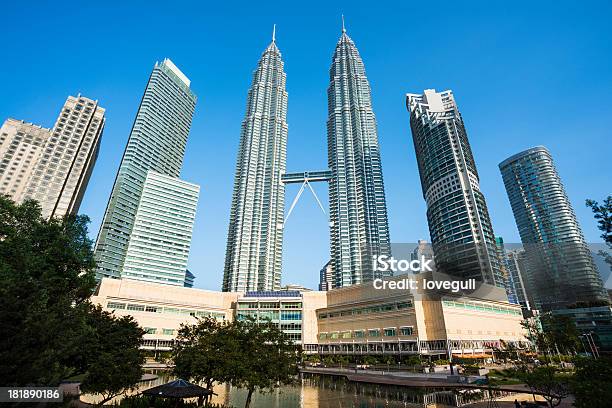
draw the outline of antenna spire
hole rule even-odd
[[[275,36],[276,28],[276,24],[273,25],[272,41],[273,42],[275,42]]]
[[[342,32],[344,33],[346,32],[345,25],[344,15],[342,13]]]

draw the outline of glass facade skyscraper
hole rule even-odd
[[[526,257],[526,254],[524,250],[514,250],[506,252],[504,259],[509,276],[509,284],[510,284],[518,302],[524,310],[531,310],[531,303],[525,283],[529,273]]]
[[[95,257],[97,264],[97,277],[121,277],[127,251],[143,189],[149,170],[175,178],[179,176],[183,161],[186,144],[196,103],[196,96],[190,88],[190,81],[168,58],[161,63],[156,63],[150,77],[136,116],[105,213],[95,248]]]
[[[223,291],[266,291],[279,289],[281,281],[283,225],[285,191],[280,177],[286,170],[286,147],[288,134],[286,76],[284,71],[282,58],[273,34],[272,42],[265,50],[254,73],[251,87],[248,93],[246,114],[242,124],[230,216],[223,281]]]
[[[181,180],[177,178],[164,175],[153,171],[149,171],[144,183],[130,238],[122,271],[122,277],[138,280],[182,286],[189,283],[193,284],[193,276],[187,277],[187,265],[199,192],[199,186]]]
[[[410,117],[410,123],[419,170],[423,195],[427,204],[427,218],[437,267],[441,272],[464,279],[472,279],[501,287],[505,287],[501,264],[485,199],[479,187],[479,177],[463,120],[451,91],[437,92],[433,90],[425,90],[423,94],[407,94],[406,102]]]
[[[521,239],[525,248],[530,270],[528,283],[536,308],[546,310],[563,308],[583,303],[603,303],[609,300],[568,198],[549,151],[544,146],[538,146],[512,156],[499,165]]]
[[[328,145],[328,163],[333,176],[329,182],[331,259],[333,270],[333,287],[341,287],[370,281],[381,276],[373,268],[373,258],[379,255],[391,255],[386,202],[376,121],[372,106],[370,87],[363,62],[354,43],[343,28],[341,36],[336,46],[330,70],[330,82],[328,90],[328,119],[327,123]]]

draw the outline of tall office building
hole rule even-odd
[[[193,284],[193,275],[187,277],[187,265],[199,192],[199,186],[181,180],[177,178],[165,175],[152,171],[148,171],[143,187],[132,230],[121,275],[126,278],[173,285],[185,286],[185,284]]]
[[[380,276],[381,272],[374,271],[372,261],[377,256],[391,254],[386,203],[376,122],[371,100],[371,92],[363,62],[355,45],[343,27],[341,36],[336,46],[330,70],[330,84],[328,90],[328,163],[333,176],[329,183],[331,256],[333,271],[333,287],[341,287],[370,281]]]
[[[515,304],[519,304],[518,297],[515,291],[515,286],[513,285],[512,278],[509,272],[506,261],[506,250],[503,238],[498,236],[495,239],[496,246],[500,263],[500,268],[503,279],[503,283],[508,297],[508,302]]]
[[[479,178],[464,124],[451,90],[438,93],[434,90],[425,90],[423,94],[407,94],[406,102],[410,117],[410,123],[419,170],[423,195],[427,204],[427,218],[438,271],[464,279],[473,279],[504,288],[504,282],[494,234],[484,196],[479,189]]]
[[[0,195],[7,195],[14,201],[18,203],[23,202],[23,195],[35,167],[38,162],[48,140],[52,134],[51,129],[45,128],[26,122],[9,118],[4,123],[0,129]]]
[[[432,245],[425,240],[418,240],[417,245],[414,249],[410,255],[410,260],[417,260],[425,262],[427,261],[431,261],[430,265],[435,266],[434,252],[433,251]]]
[[[254,73],[251,87],[248,93],[246,114],[242,124],[229,224],[223,282],[223,291],[254,291],[279,290],[281,281],[284,199],[284,187],[281,182],[281,176],[286,170],[286,149],[288,129],[286,120],[287,109],[286,75],[283,69],[284,64],[273,34],[272,41],[262,54]]]
[[[549,152],[544,146],[538,146],[512,156],[502,162],[499,166],[517,225],[527,256],[531,270],[529,284],[533,291],[535,306],[546,310],[562,308],[579,303],[603,303],[609,301],[575,215]]]
[[[156,63],[150,77],[134,122],[106,210],[95,248],[98,278],[105,277],[121,277],[121,275],[143,188],[149,170],[175,178],[179,176],[182,165],[187,140],[196,103],[196,96],[190,88],[190,81],[168,58],[161,63]]]
[[[43,218],[58,217],[77,213],[79,208],[99,151],[100,140],[103,132],[105,109],[101,108],[96,101],[78,95],[68,97],[50,134],[48,130],[26,123],[9,120],[5,123],[8,131],[6,136],[8,144],[9,134],[13,135],[3,154],[5,160],[11,157],[6,164],[7,168],[3,178],[7,192],[17,203],[27,199],[33,199],[40,202]]]
[[[525,283],[529,272],[525,251],[523,250],[514,250],[506,252],[505,257],[505,262],[509,277],[509,284],[510,284],[518,302],[524,310],[531,310],[531,305],[530,296],[528,295],[527,288]]]
[[[333,285],[333,270],[332,261],[330,260],[324,265],[320,271],[320,281],[318,287],[319,291],[328,291],[332,289]]]

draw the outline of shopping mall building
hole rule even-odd
[[[197,318],[209,316],[222,320],[242,319],[250,317],[260,321],[269,320],[276,324],[308,353],[358,355],[396,355],[419,354],[434,356],[481,356],[511,344],[519,348],[527,347],[524,331],[520,324],[522,317],[520,306],[508,303],[504,290],[490,285],[481,285],[469,294],[457,294],[450,292],[434,293],[424,290],[379,290],[372,284],[364,284],[326,291],[306,291],[290,290],[271,292],[221,292],[148,283],[125,279],[112,279],[104,278],[91,301],[118,315],[132,315],[145,331],[144,348],[156,351],[170,350],[181,324],[194,324]],[[415,280],[422,280],[427,274],[413,275]]]

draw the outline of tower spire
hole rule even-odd
[[[273,25],[272,41],[273,42],[275,42],[275,36],[276,28],[276,24]]]
[[[341,17],[342,19],[342,33],[346,33],[345,24],[344,16],[343,13]]]

